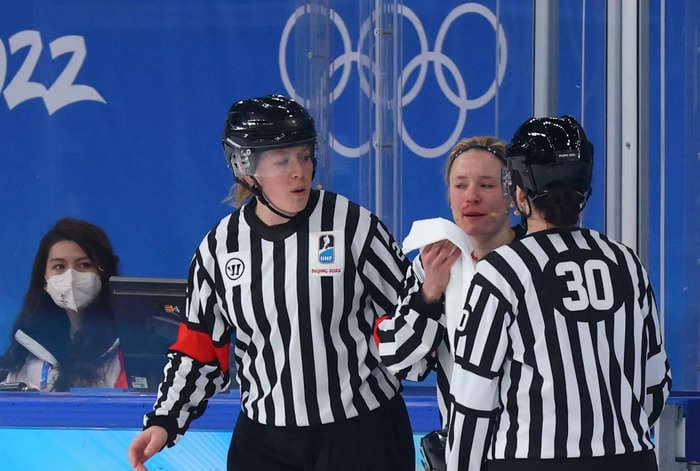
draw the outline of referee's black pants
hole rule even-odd
[[[413,471],[415,467],[415,450],[409,418],[403,399],[398,395],[390,401],[372,412],[336,423],[302,427],[278,427],[260,424],[249,419],[244,413],[240,414],[235,427],[228,454],[228,471],[237,471]]]
[[[658,471],[655,453],[650,450],[646,451],[619,455],[582,458],[556,459],[520,459],[487,461],[486,471],[558,471],[562,470],[569,471]]]

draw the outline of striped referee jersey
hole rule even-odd
[[[671,385],[670,369],[665,352],[652,288],[646,271],[632,250],[592,230],[575,228],[542,231],[498,249],[479,262],[467,296],[463,318],[456,335],[456,356],[451,385],[454,402],[451,412],[448,439],[448,470],[479,470],[483,459],[540,459],[592,457],[626,454],[654,449],[649,430],[659,417]]]
[[[265,226],[255,215],[255,199],[223,219],[207,234],[194,255],[189,272],[186,321],[181,324],[177,340],[171,348],[154,409],[144,417],[144,426],[160,425],[168,429],[170,447],[183,435],[192,420],[203,413],[208,399],[228,384],[228,361],[231,338],[235,337],[234,352],[243,413],[257,423],[278,426],[304,426],[337,422],[374,410],[392,399],[399,391],[400,383],[382,364],[372,338],[374,322],[378,314],[393,310],[408,262],[388,230],[375,215],[337,194],[314,190],[305,209],[283,225]]]
[[[416,256],[404,279],[399,300],[394,314],[380,320],[377,331],[380,344],[379,349],[382,360],[389,370],[400,378],[412,381],[421,381],[432,371],[436,371],[437,399],[442,428],[447,427],[450,396],[450,382],[454,360],[446,325],[444,300],[428,303],[424,301],[421,290],[425,277],[424,269],[420,257]],[[512,227],[516,239],[522,238],[526,234],[524,229],[520,224]],[[466,291],[470,280],[464,280]]]
[[[437,399],[442,427],[447,427],[448,412],[449,382],[454,361],[451,351],[446,326],[443,301],[428,303],[424,301],[421,290],[425,275],[420,257],[416,256],[406,275],[397,307],[395,312],[380,319],[377,329],[380,356],[387,368],[399,378],[414,381],[422,381],[432,370],[436,371]]]

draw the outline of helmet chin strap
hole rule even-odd
[[[260,184],[254,177],[250,176],[256,184],[252,185],[248,184],[244,179],[234,176],[234,180],[239,184],[243,186],[251,192],[260,202],[266,206],[275,214],[286,219],[292,219],[297,213],[291,214],[287,213],[273,205],[265,195]]]

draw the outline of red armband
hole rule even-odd
[[[191,329],[184,323],[180,323],[177,338],[174,344],[171,345],[170,350],[178,351],[202,363],[218,362],[220,369],[227,374],[229,370],[229,363],[230,343],[217,347],[209,334]]]
[[[379,333],[378,335],[379,324],[386,319],[390,318],[390,316],[388,315],[384,315],[377,318],[374,323],[373,334],[373,336],[376,346],[379,346],[380,342]]]
[[[120,350],[118,353],[118,358],[120,366],[120,373],[117,381],[114,386],[115,388],[128,389],[128,383],[126,375],[125,365],[123,353]]]

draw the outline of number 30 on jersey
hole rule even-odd
[[[614,290],[620,289],[619,285],[614,289],[612,279],[621,280],[618,266],[609,260],[597,259],[589,259],[580,261],[564,260],[552,263],[553,274],[560,283],[559,289],[551,291],[551,301],[559,312],[580,321],[598,321],[607,319],[619,306],[623,297]]]

